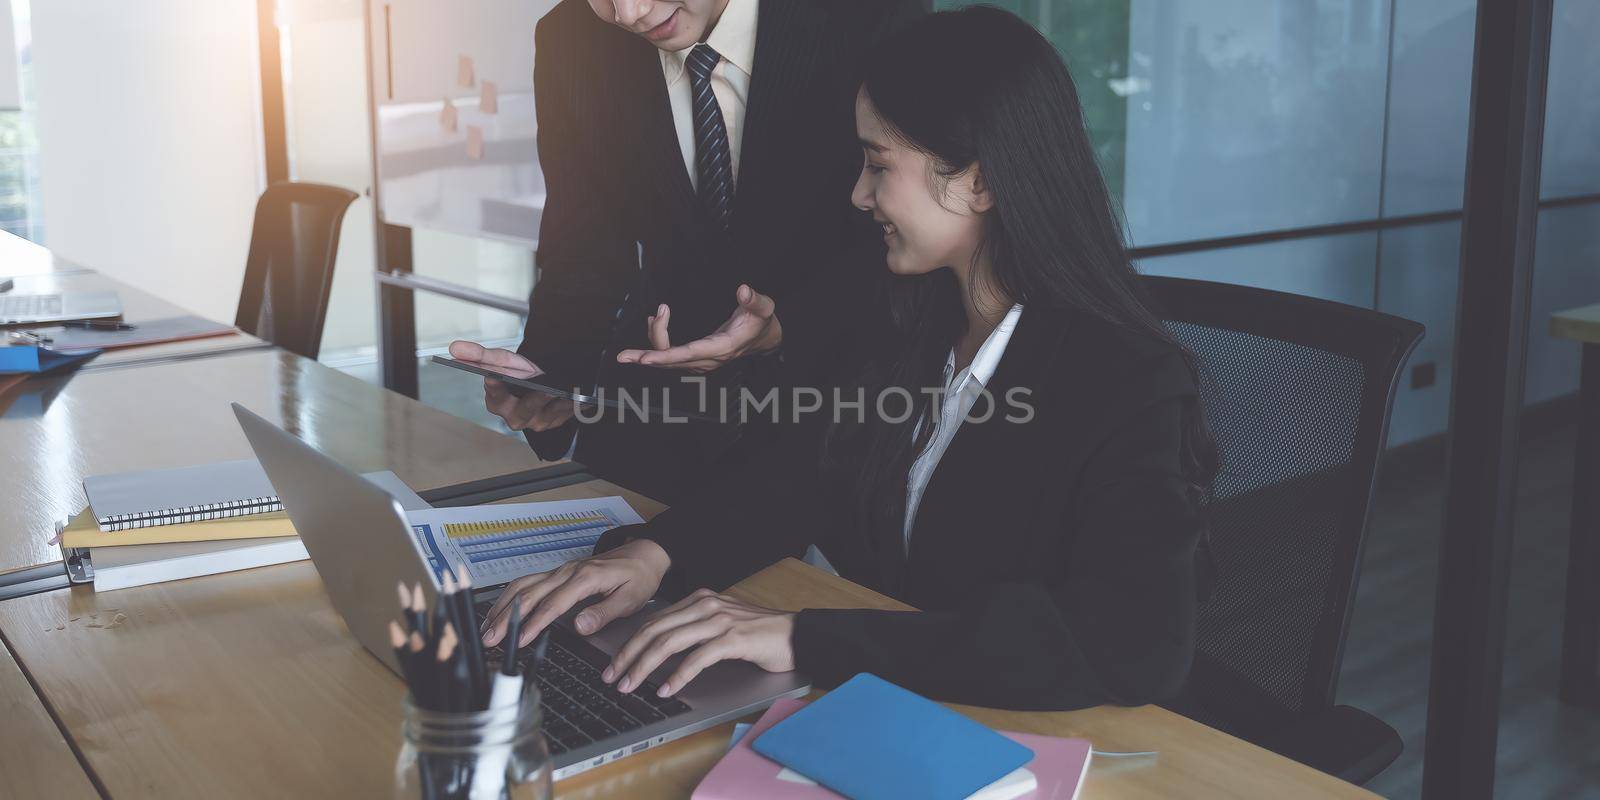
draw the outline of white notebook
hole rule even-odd
[[[264,471],[255,459],[240,460],[162,470],[137,471],[84,478],[84,488],[101,530],[108,532],[136,528],[183,523],[277,511],[283,509]]]
[[[308,558],[308,553],[298,536],[256,539],[154,544],[93,549],[94,589],[99,592],[297,561]]]

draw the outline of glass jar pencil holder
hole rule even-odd
[[[548,800],[551,795],[551,759],[541,731],[542,721],[537,690],[531,689],[521,695],[517,704],[476,712],[439,712],[418,707],[408,693],[403,702],[403,743],[395,764],[395,799],[402,800]]]

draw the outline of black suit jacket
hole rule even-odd
[[[717,230],[694,192],[677,140],[657,49],[643,39],[598,19],[585,0],[564,0],[537,24],[535,80],[539,152],[547,187],[537,258],[540,271],[520,353],[582,386],[641,388],[677,384],[678,374],[615,363],[617,350],[647,346],[646,319],[661,302],[672,306],[671,333],[676,344],[708,335],[734,311],[734,291],[742,281],[775,298],[784,328],[786,368],[800,375],[828,348],[831,306],[857,293],[829,290],[865,271],[882,270],[881,233],[848,202],[863,157],[854,133],[853,104],[864,55],[885,33],[920,10],[917,0],[768,0],[759,7],[755,52],[730,229]],[[577,456],[599,474],[669,501],[723,451],[732,437],[715,425],[585,425]],[[528,438],[547,459],[564,453],[573,432],[571,427]],[[712,386],[778,380],[742,366],[712,374]]]
[[[1008,708],[1069,709],[1106,703],[1141,704],[1173,696],[1187,674],[1194,646],[1197,545],[1205,526],[1179,465],[1180,424],[1185,414],[1197,413],[1196,388],[1178,350],[1079,313],[1027,307],[987,388],[1000,405],[986,422],[964,421],[926,487],[906,554],[901,530],[857,531],[842,484],[819,468],[816,431],[799,427],[769,459],[664,513],[648,524],[612,531],[602,548],[636,536],[658,541],[672,558],[669,587],[723,589],[784,556],[798,556],[815,543],[843,576],[908,602],[922,611],[808,610],[799,614],[793,639],[799,668],[826,685],[865,670],[939,700]],[[1025,423],[1007,401],[1008,393],[1025,388],[1034,417]]]

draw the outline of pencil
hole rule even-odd
[[[428,639],[430,650],[436,651],[446,623],[449,621],[446,605],[440,597],[441,602],[436,602],[433,608],[429,614]]]
[[[466,688],[458,683],[459,676],[455,667],[457,650],[459,639],[451,623],[446,622],[440,636],[436,659],[438,666],[439,687],[443,710],[450,711],[461,711]]]
[[[407,648],[407,636],[398,621],[390,620],[389,630],[391,643],[403,677],[409,689],[413,681],[413,668],[411,660],[411,655]]]
[[[411,593],[411,604],[409,609],[408,620],[412,631],[426,633],[426,597],[419,581]]]
[[[465,659],[469,656],[465,639],[471,637],[461,637],[459,633],[468,630],[461,616],[460,596],[461,592],[452,572],[447,570],[443,575],[439,603],[444,612],[444,617],[457,631],[459,656]],[[463,704],[460,711],[476,704],[476,684],[469,671],[466,686],[460,699]]]
[[[420,617],[413,610],[413,603],[411,590],[406,587],[402,580],[396,583],[402,617],[404,624],[403,630],[408,634],[419,629]]]
[[[478,629],[471,591],[472,585],[470,573],[464,565],[458,568],[456,607],[457,626],[462,635],[462,644],[472,683],[473,709],[480,710],[486,708],[489,700],[490,682],[485,662],[481,637],[469,634]]]
[[[457,653],[458,638],[452,624],[445,622],[439,635],[436,657],[436,683],[440,700],[440,710],[451,712],[461,711],[460,700],[462,688],[459,684],[455,668],[460,663]],[[449,766],[450,775],[444,796],[451,797],[462,796],[460,790],[467,779],[463,772],[464,765],[453,758],[446,762]]]
[[[505,641],[504,650],[505,655],[501,667],[500,674],[507,676],[516,676],[518,672],[519,643],[521,623],[521,614],[520,597],[514,597],[509,610],[508,628]]]
[[[410,682],[414,705],[429,710],[438,710],[431,680],[432,670],[431,665],[423,655],[426,645],[421,631],[415,631],[410,634],[407,646],[413,670]]]

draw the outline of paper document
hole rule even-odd
[[[475,587],[483,588],[498,585],[528,574],[551,570],[570,560],[589,556],[601,534],[622,525],[642,523],[643,519],[619,496],[593,499],[416,510],[406,513],[419,551],[439,580],[446,570],[466,565]]]

